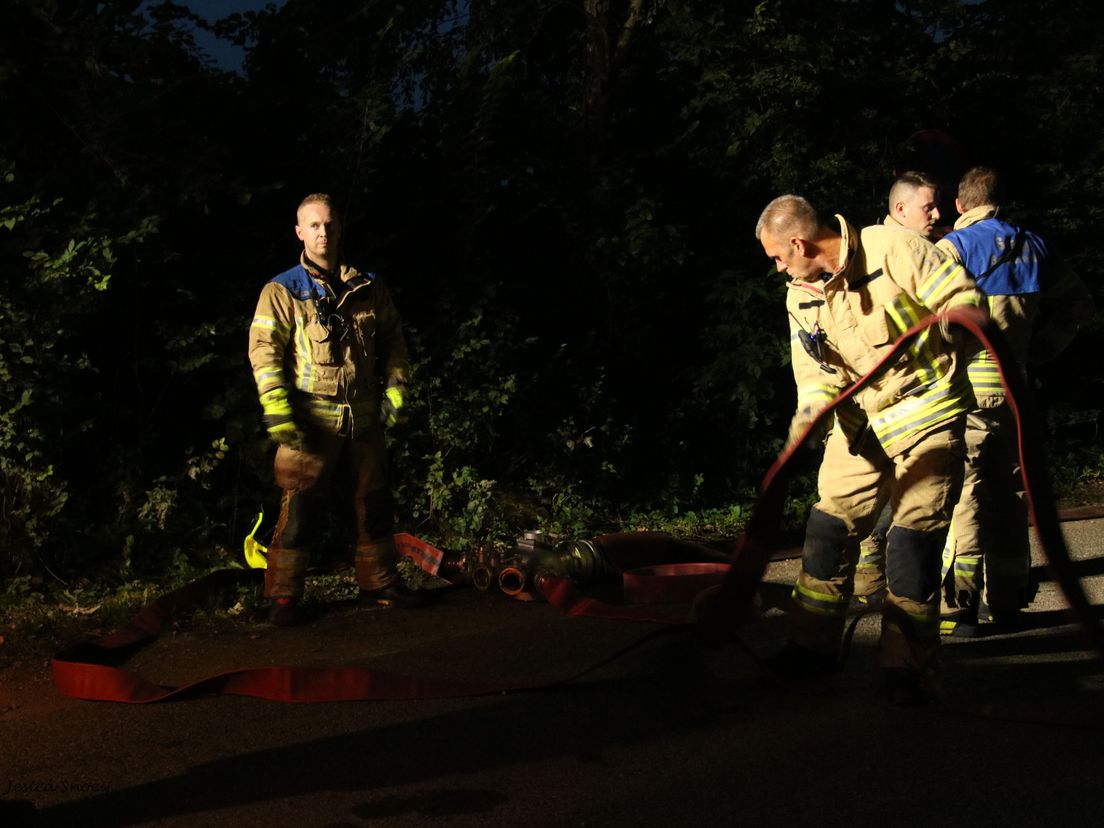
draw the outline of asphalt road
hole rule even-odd
[[[1062,612],[1063,598],[1049,581],[1031,611],[1035,627],[1012,635],[944,642],[943,699],[918,709],[885,704],[876,661],[877,617],[862,617],[843,673],[814,687],[783,688],[764,676],[753,656],[773,653],[785,639],[785,614],[774,608],[740,630],[740,641],[705,649],[684,631],[655,637],[566,687],[432,701],[285,704],[238,697],[210,697],[145,706],[87,702],[60,696],[42,674],[0,677],[0,825],[126,826],[705,825],[1018,825],[1095,824],[1104,805],[1104,664]],[[247,620],[224,628],[163,637],[130,660],[128,667],[163,684],[178,684],[235,667],[286,664],[353,664],[441,678],[542,685],[573,675],[656,630],[649,624],[566,617],[550,606],[458,590],[437,606],[414,612],[337,607],[305,628],[275,629]],[[1063,525],[1094,605],[1104,599],[1104,520],[1086,520]],[[764,589],[768,605],[786,594],[798,562],[772,563]]]

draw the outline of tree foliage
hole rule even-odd
[[[0,575],[48,569],[64,580],[83,573],[161,571],[188,556],[201,563],[235,549],[260,504],[271,502],[270,461],[244,351],[246,330],[259,287],[294,258],[293,207],[307,191],[330,190],[346,213],[346,257],[388,279],[406,321],[417,364],[408,420],[390,435],[402,526],[453,546],[508,535],[537,523],[561,533],[581,533],[627,525],[633,517],[728,506],[747,497],[777,450],[793,403],[779,282],[752,236],[759,210],[773,195],[796,190],[861,225],[880,220],[894,170],[941,163],[952,178],[969,162],[1006,168],[1018,187],[1008,211],[1045,234],[1075,268],[1088,265],[1084,239],[1101,217],[1101,33],[1081,25],[1089,3],[746,0],[409,0],[294,0],[209,21],[174,3],[14,0],[0,38],[0,102],[12,126],[0,135],[0,317]],[[1066,437],[1094,446],[1100,369],[1073,359],[1048,375],[1043,388]],[[202,32],[242,48],[241,71],[223,70],[197,47]]]

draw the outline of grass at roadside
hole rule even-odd
[[[12,579],[0,595],[0,670],[25,668],[38,669],[46,667],[52,653],[79,640],[103,636],[125,625],[137,611],[160,595],[207,573],[210,569],[175,572],[171,580],[133,580],[111,586],[84,581],[69,586],[24,576]],[[656,513],[636,514],[625,521],[624,531],[662,531],[701,542],[718,542],[736,537],[749,516],[747,507],[733,506],[728,508],[685,513],[675,516]],[[170,620],[170,629],[194,629],[246,620],[262,621],[266,612],[259,576],[255,583],[224,591],[190,612]],[[308,578],[306,605],[339,602],[355,597],[357,588],[351,567],[335,571],[320,572]],[[1104,503],[1104,475],[1086,475],[1061,491],[1060,508]],[[788,505],[786,522],[796,527],[810,503],[795,500]],[[400,572],[407,582],[419,586],[420,570],[404,558]]]
[[[0,598],[0,669],[47,666],[49,657],[60,649],[81,640],[104,636],[126,625],[140,609],[161,595],[211,571],[198,569],[189,574],[183,573],[167,582],[130,581],[113,588],[84,583],[70,587],[54,587],[31,578],[16,578]],[[168,630],[200,629],[243,620],[262,621],[268,609],[262,595],[262,578],[258,569],[256,581],[235,588],[222,590],[188,612],[170,618]],[[308,579],[304,605],[328,604],[355,599],[358,590],[352,567],[337,570],[313,572]],[[403,559],[400,563],[400,574],[407,583],[417,586],[422,574],[410,561]]]

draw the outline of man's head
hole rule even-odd
[[[777,271],[787,273],[793,280],[812,281],[820,278],[821,274],[834,268],[834,262],[829,262],[824,256],[831,253],[821,242],[834,235],[824,227],[816,210],[805,198],[794,195],[783,195],[771,201],[763,211],[756,225],[756,237],[761,243],[766,254],[774,260]]]
[[[956,202],[956,206],[961,214],[984,205],[998,207],[1000,194],[999,189],[1000,182],[997,172],[991,168],[979,166],[969,169],[960,180]]]
[[[939,219],[937,186],[934,180],[924,173],[910,171],[902,174],[896,179],[890,190],[888,207],[889,213],[898,223],[926,237],[931,237],[935,224]]]
[[[339,260],[339,247],[341,227],[337,212],[330,196],[324,193],[314,193],[303,199],[297,210],[297,223],[295,229],[297,237],[303,242],[306,255],[315,263],[329,269],[335,268]]]

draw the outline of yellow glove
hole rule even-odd
[[[381,415],[380,413],[381,424],[388,427],[393,426],[398,422],[400,409],[404,406],[404,400],[402,388],[398,386],[392,386],[386,389],[381,405]]]
[[[261,395],[260,399],[263,409],[263,418],[270,437],[275,443],[296,447],[302,444],[303,436],[294,421],[292,410],[286,389],[282,387],[277,387]]]

